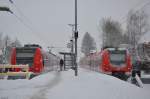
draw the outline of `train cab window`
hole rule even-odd
[[[110,60],[111,64],[118,65],[125,64],[125,55],[126,57],[125,51],[110,51]]]
[[[34,53],[18,53],[17,52],[16,57],[33,57],[34,55]]]
[[[34,48],[17,48],[16,51],[16,63],[19,64],[29,64],[27,65],[32,66],[33,62],[33,60],[35,52],[36,49]]]

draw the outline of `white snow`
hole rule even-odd
[[[150,99],[150,95],[149,93],[150,89],[148,89],[149,87],[146,86],[146,88],[140,88],[127,82],[122,81],[114,77],[113,77],[95,72],[89,71],[90,70],[79,69],[79,74],[76,78],[74,75],[74,71],[72,70],[64,71],[60,72],[56,71],[50,72],[36,77],[31,80],[24,80],[26,79],[20,80],[0,80],[0,99]]]

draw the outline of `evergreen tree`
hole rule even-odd
[[[81,52],[85,54],[83,55],[87,55],[91,52],[89,51],[96,50],[96,42],[95,42],[93,37],[91,37],[91,36],[87,31],[84,36],[82,41]]]

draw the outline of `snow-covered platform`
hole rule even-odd
[[[73,70],[63,71],[61,72],[55,71],[40,75],[30,80],[23,79],[19,80],[0,80],[0,99],[50,99],[150,99],[150,95],[148,90],[144,88],[140,88],[127,82],[122,81],[114,77],[87,70],[81,69],[79,67],[79,74],[76,78],[74,75],[74,71]]]

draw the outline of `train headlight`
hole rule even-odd
[[[132,69],[128,67],[128,70]]]

